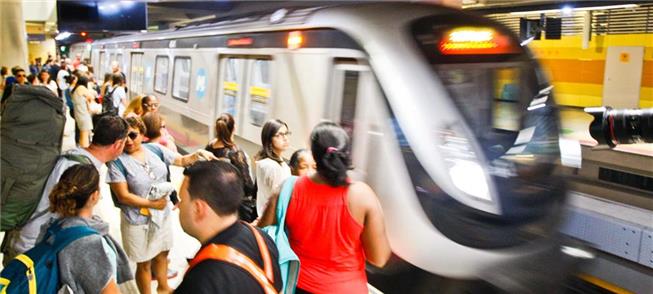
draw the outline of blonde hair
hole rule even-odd
[[[99,174],[96,168],[91,164],[78,164],[70,167],[62,174],[59,181],[52,190],[49,195],[50,205],[50,211],[59,214],[63,217],[67,217],[76,216],[81,208],[85,206],[93,193],[99,190]]]
[[[142,101],[143,97],[145,97],[145,95],[140,95],[133,98],[132,99],[127,106],[124,112],[123,117],[127,117],[129,114],[133,113],[137,115],[137,116],[141,116],[143,114]]]

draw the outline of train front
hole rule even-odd
[[[465,279],[497,277],[502,267],[526,263],[537,263],[553,257],[553,264],[565,248],[556,242],[557,228],[561,221],[566,190],[564,180],[554,173],[560,162],[559,135],[559,118],[551,87],[531,54],[510,31],[494,22],[457,11],[426,6],[407,8],[397,7],[387,10],[358,9],[370,22],[359,26],[366,33],[355,36],[367,53],[385,98],[386,125],[385,138],[369,141],[378,159],[367,167],[367,178],[378,193],[383,207],[393,250],[401,258],[429,272],[444,276]],[[543,271],[557,271],[553,266]],[[349,28],[350,34],[356,34],[356,30]]]

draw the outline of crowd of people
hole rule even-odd
[[[63,153],[85,157],[87,162],[61,157],[48,178],[37,208],[24,226],[12,234],[6,234],[3,265],[43,241],[43,233],[56,222],[64,227],[88,226],[99,233],[76,240],[59,253],[60,282],[73,293],[117,293],[129,291],[120,286],[134,281],[139,293],[150,293],[152,279],[156,280],[158,293],[273,293],[281,291],[285,277],[279,267],[279,251],[289,249],[295,253],[301,263],[295,293],[367,293],[366,262],[381,268],[391,255],[385,232],[382,210],[374,191],[364,183],[352,180],[347,176],[351,165],[351,142],[346,132],[335,123],[323,122],[314,127],[310,137],[310,150],[298,149],[288,159],[290,127],[280,119],[269,120],[262,126],[260,149],[252,158],[235,142],[235,119],[228,113],[220,114],[214,124],[215,136],[204,148],[186,155],[179,154],[173,138],[167,131],[165,118],[158,112],[159,102],[155,95],[140,95],[129,99],[124,76],[117,63],[112,65],[113,71],[105,75],[102,84],[95,80],[92,66],[84,62],[56,61],[49,58],[43,66],[38,59],[29,70],[36,77],[30,81],[23,69],[14,66],[11,77],[2,67],[3,103],[10,98],[13,84],[44,86],[65,102],[69,125],[65,129]],[[202,244],[177,289],[173,290],[168,284],[168,254],[173,245],[172,209],[179,208],[179,221],[183,230]],[[120,210],[121,243],[108,234],[108,224],[92,214],[100,198],[99,173],[103,164],[108,167],[106,181],[109,185],[114,203]],[[277,224],[281,210],[285,215],[285,226],[290,248],[276,248],[279,244],[258,228]],[[292,178],[292,195],[285,210],[278,209],[281,187]],[[181,187],[176,187],[170,182],[169,165],[186,167]],[[136,272],[132,273],[128,263],[136,263]]]

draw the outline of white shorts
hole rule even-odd
[[[142,225],[133,225],[129,223],[121,212],[121,223],[122,245],[127,255],[131,261],[138,263],[146,262],[151,260],[160,253],[164,251],[169,251],[172,247],[173,243],[172,228],[171,223],[173,214],[169,214],[164,220],[161,227],[157,227],[151,223]]]

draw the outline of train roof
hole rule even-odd
[[[201,21],[184,26],[155,32],[139,33],[95,41],[93,45],[100,45],[140,41],[161,40],[205,36],[209,35],[251,32],[275,31],[302,28],[311,28],[309,18],[321,10],[337,7],[346,9],[373,5],[377,6],[410,7],[421,6],[440,7],[430,4],[403,2],[381,1],[307,1],[274,3],[278,5],[267,5],[261,10],[252,10],[224,17]],[[251,2],[254,7],[259,2]]]

